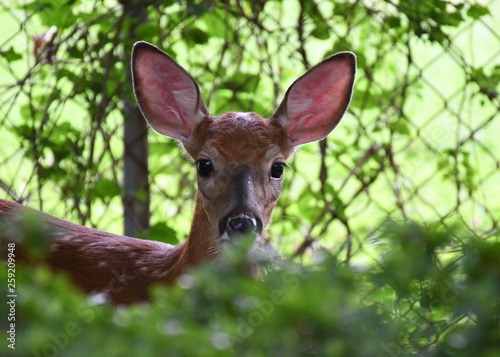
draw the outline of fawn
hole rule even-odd
[[[103,294],[112,304],[129,304],[149,299],[148,288],[153,284],[172,284],[185,269],[218,256],[226,243],[243,233],[254,235],[256,247],[264,243],[263,233],[270,220],[272,211],[281,193],[283,173],[286,161],[297,146],[325,138],[337,125],[350,104],[356,69],[356,58],[353,53],[343,52],[329,57],[311,69],[289,87],[281,104],[270,119],[265,119],[254,113],[229,112],[218,116],[211,116],[201,97],[199,87],[193,78],[168,55],[147,42],[136,42],[132,52],[132,74],[134,91],[139,107],[148,123],[159,133],[179,141],[196,164],[198,189],[190,233],[186,241],[176,246],[157,242],[121,236],[84,227],[41,213],[41,230],[52,239],[46,263],[53,269],[66,272],[76,284],[88,294]],[[7,228],[3,235],[11,239],[16,225],[20,225],[20,213],[26,209],[15,203],[0,199],[0,217],[7,222]]]

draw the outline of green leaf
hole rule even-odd
[[[186,30],[184,34],[186,38],[198,44],[203,44],[207,43],[209,38],[209,34],[202,30],[197,28],[194,28]]]
[[[179,243],[177,236],[177,232],[162,221],[151,226],[147,232],[146,237],[151,240],[160,241],[166,243],[175,245]]]
[[[224,15],[219,12],[215,10],[214,12],[208,12],[204,14],[203,18],[208,29],[210,29],[210,35],[220,38],[225,38],[228,31],[227,32],[226,26],[220,17]]]
[[[114,197],[115,196],[119,194],[118,186],[116,182],[112,180],[108,179],[102,179],[104,180],[99,181],[95,184],[93,189],[92,194],[94,198],[101,198],[101,199]]]
[[[22,55],[18,54],[13,48],[14,47],[10,47],[8,50],[4,51],[0,51],[0,57],[2,57],[6,59],[9,63],[12,62],[22,59]]]
[[[385,19],[385,23],[388,27],[393,28],[400,28],[401,26],[401,20],[399,17],[393,16],[389,16]]]
[[[467,16],[473,18],[473,19],[477,19],[485,15],[491,14],[490,13],[489,9],[478,4],[473,4],[467,11]]]
[[[144,39],[148,39],[152,38],[157,35],[158,35],[158,27],[154,24],[150,22],[145,22],[147,23],[143,23],[139,24],[135,30],[135,35],[136,33],[137,38]]]
[[[311,35],[321,40],[326,40],[330,38],[330,34],[328,26],[324,23],[321,23],[317,25],[311,33]]]
[[[400,134],[409,136],[410,134],[410,130],[408,124],[409,123],[405,120],[397,120],[399,121],[391,122],[390,124],[390,128],[395,132]]]
[[[148,194],[146,190],[142,189],[138,190],[136,190],[134,195],[137,200],[142,201],[146,201],[148,197]]]
[[[353,97],[351,101],[350,107],[352,108],[363,109],[369,109],[378,108],[380,105],[376,99],[375,100],[376,96],[369,92],[371,91],[369,89],[367,94],[366,91],[365,91],[361,89],[355,90],[356,94]]]
[[[60,29],[65,29],[75,24],[76,15],[74,17],[72,9],[76,6],[72,0],[62,1],[36,0],[21,7],[27,11],[35,13],[39,18],[42,24],[47,27],[56,26]]]

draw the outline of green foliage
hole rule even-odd
[[[18,342],[17,355],[66,356],[149,356],[154,355],[259,356],[280,355],[295,356],[314,355],[337,356],[450,356],[492,356],[500,353],[500,338],[498,331],[500,284],[500,243],[496,240],[479,240],[473,236],[457,238],[456,231],[422,228],[415,224],[404,226],[389,221],[373,243],[382,245],[386,252],[377,263],[364,266],[344,264],[326,251],[322,251],[322,263],[312,266],[304,266],[285,261],[278,270],[263,269],[263,278],[256,280],[247,274],[243,259],[249,244],[236,245],[221,262],[202,266],[183,275],[173,288],[155,287],[154,302],[117,309],[93,298],[85,299],[61,276],[50,273],[44,268],[18,267]]]
[[[177,232],[173,229],[163,222],[158,222],[150,227],[146,235],[147,239],[159,241],[166,243],[175,245],[179,243],[177,236]]]
[[[464,20],[464,12],[465,4],[460,2],[457,3],[441,0],[421,1],[415,0],[400,1],[398,5],[398,10],[407,17],[409,23],[409,27],[418,37],[426,37],[431,41],[437,41],[442,42],[448,39],[446,32],[446,27],[458,27]],[[485,7],[478,4],[473,4],[465,11],[466,16],[477,19],[485,15],[489,14],[489,10]],[[397,27],[401,26],[401,22],[396,18],[391,18],[389,23],[391,27]]]
[[[18,54],[11,46],[10,48],[6,50],[0,51],[0,56],[4,58],[9,62],[12,62],[23,58],[22,55]]]

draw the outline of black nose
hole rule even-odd
[[[234,217],[230,217],[227,221],[227,225],[226,230],[229,236],[241,235],[246,233],[250,233],[257,229],[257,223],[255,218],[242,214],[239,215]]]

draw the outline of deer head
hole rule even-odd
[[[298,146],[325,138],[337,125],[348,107],[352,95],[356,66],[356,56],[349,52],[342,52],[328,58],[311,69],[290,86],[281,104],[270,119],[265,119],[254,113],[229,112],[218,116],[211,116],[201,97],[199,87],[193,78],[168,55],[147,42],[137,42],[132,51],[132,67],[134,91],[139,107],[148,123],[159,133],[180,141],[197,166],[198,191],[194,219],[189,239],[198,241],[207,240],[206,247],[220,246],[242,233],[253,233],[258,241],[262,240],[264,230],[271,218],[272,211],[281,193],[284,168],[287,160]]]

